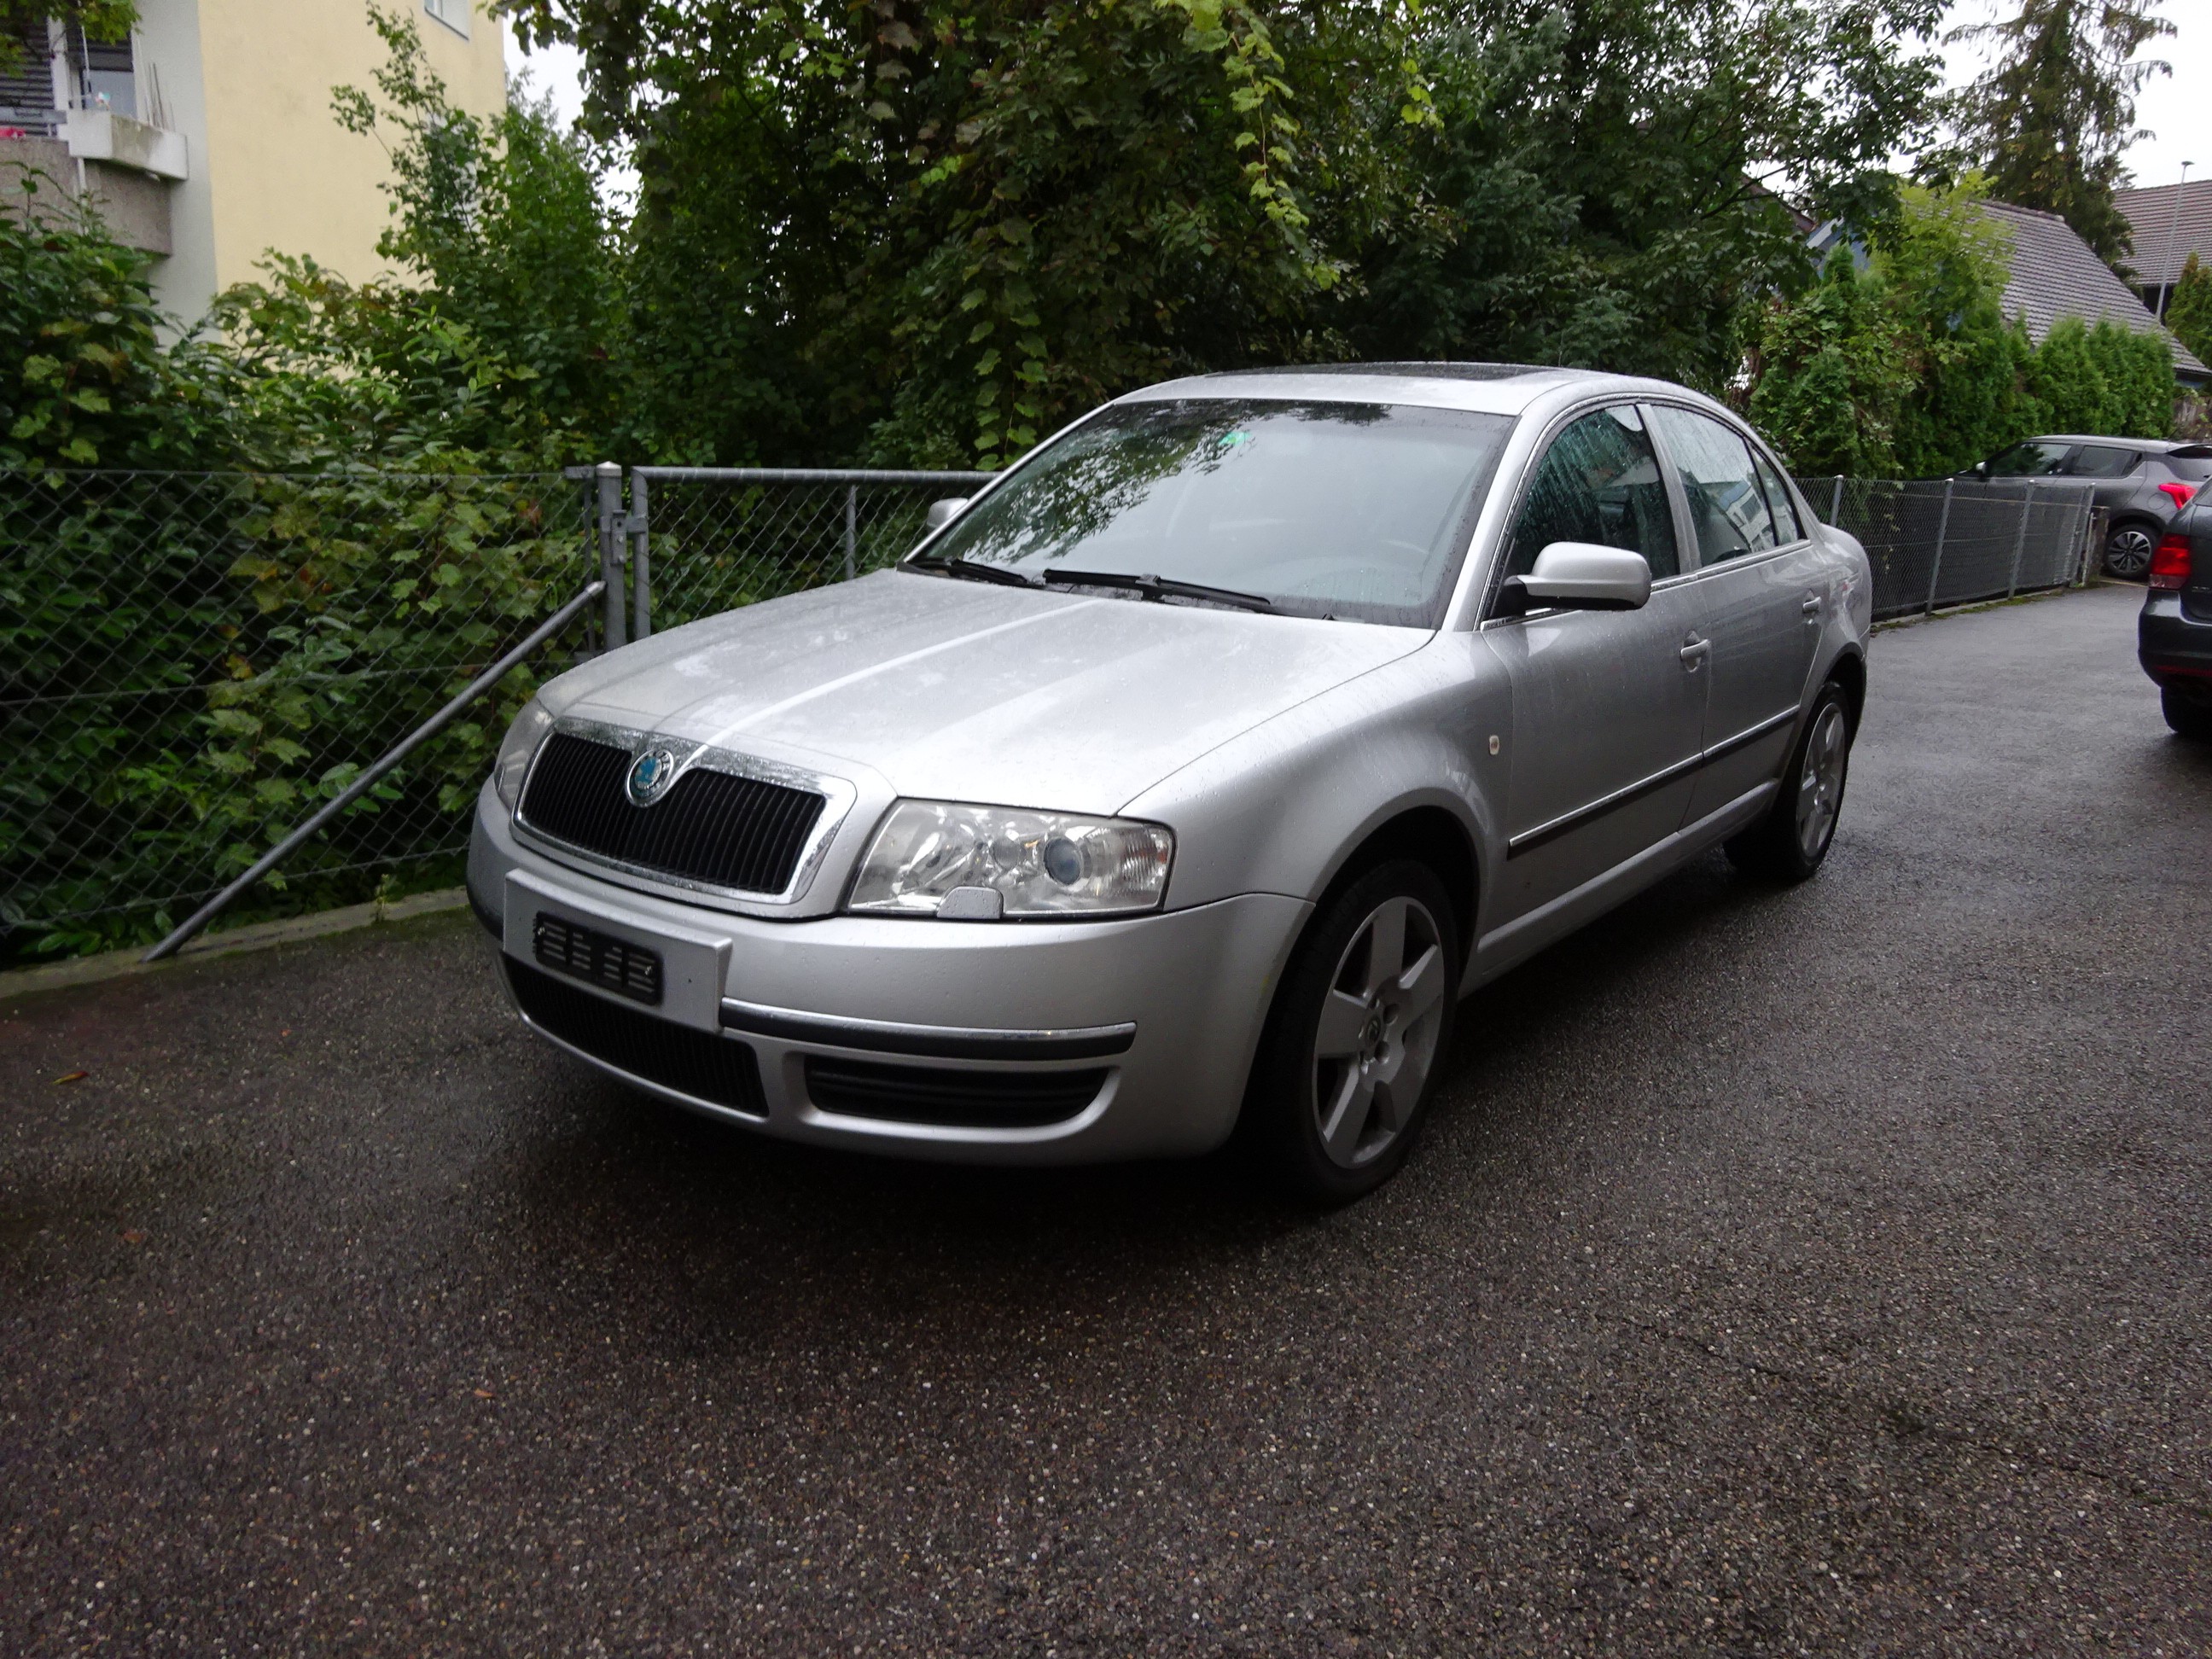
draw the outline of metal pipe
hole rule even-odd
[[[863,469],[801,469],[647,466],[631,468],[631,477],[674,481],[755,483],[878,484],[896,486],[942,485],[953,486],[986,483],[1000,476],[994,472],[870,470]]]
[[[848,485],[845,497],[843,550],[845,578],[849,580],[857,575],[857,509],[858,485]]]
[[[1834,481],[1829,523],[1833,527],[1841,528],[1840,514],[1844,483],[1844,475],[1837,475]]]
[[[608,588],[603,580],[594,580],[392,750],[363,771],[355,781],[145,954],[142,960],[149,963],[169,957],[319,830],[364,794],[424,741],[440,731]]]
[[[652,631],[649,546],[649,481],[634,470],[630,487],[631,513],[629,523],[632,538],[632,576],[634,590],[635,636],[641,641],[650,636]]]
[[[2031,477],[2025,479],[2021,507],[2007,593],[2008,599],[2017,592],[2028,520],[2031,514],[2035,480]]]
[[[613,462],[603,462],[597,466],[599,541],[602,579],[606,589],[605,647],[611,652],[625,644],[625,622],[622,574],[623,541],[622,511],[622,468]]]
[[[1931,568],[1929,581],[1923,613],[1932,611],[1935,605],[1941,566],[1955,487],[1955,479],[1947,479]]]
[[[2172,267],[2179,235],[2179,228],[2187,173],[2193,165],[2192,161],[2185,161],[2181,163],[2180,177],[2177,186],[2166,252],[2167,266]],[[2174,289],[2179,282],[2179,268],[2173,268],[2171,275],[2161,282],[2156,319],[2162,324]]]

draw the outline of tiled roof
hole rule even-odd
[[[2163,284],[2176,281],[2190,252],[2197,252],[2203,263],[2212,266],[2212,177],[2190,181],[2185,187],[2175,185],[2116,191],[2113,200],[2133,226],[2133,251],[2126,261],[2142,284]],[[2179,196],[2179,212],[2177,222],[2176,198]]]
[[[2024,316],[2032,337],[2039,342],[2059,319],[2077,315],[2092,325],[2104,318],[2137,333],[2156,334],[2168,344],[2178,372],[2195,380],[2212,375],[2210,370],[2159,325],[2137,296],[2057,215],[2000,203],[1984,202],[1981,210],[2010,233],[2012,246],[2003,306],[2007,317]]]

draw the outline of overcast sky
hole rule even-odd
[[[2192,162],[2191,179],[2212,177],[2212,0],[2166,0],[2160,11],[2178,26],[2178,35],[2156,43],[2143,54],[2172,64],[2172,75],[2153,76],[2138,100],[2137,124],[2155,134],[2132,145],[2126,158],[2139,185],[2174,183],[2185,161]],[[557,112],[573,120],[580,107],[580,58],[572,49],[560,48],[525,56],[509,33],[507,54],[510,73],[526,69],[533,86],[552,94]],[[1984,20],[2014,9],[2014,0],[1958,0],[1949,21],[1953,25]],[[1962,45],[1947,50],[1954,85],[1970,80],[1981,66],[1980,53]]]

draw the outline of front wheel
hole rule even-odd
[[[1348,1203],[1382,1185],[1404,1163],[1426,1112],[1453,1030],[1459,981],[1460,948],[1449,898],[1437,876],[1423,864],[1405,859],[1383,864],[1354,881],[1328,903],[1301,942],[1285,973],[1255,1063],[1247,1109],[1249,1129],[1285,1184],[1302,1199],[1328,1204]]]
[[[2117,526],[2109,534],[2105,552],[2105,567],[2109,574],[2130,580],[2142,577],[2152,562],[2156,549],[2156,537],[2151,529],[2137,522]]]
[[[1844,793],[1851,735],[1845,693],[1832,679],[1824,684],[1783,776],[1781,789],[1769,811],[1752,827],[1725,843],[1729,860],[1741,868],[1793,884],[1810,878],[1824,861],[1832,841]]]

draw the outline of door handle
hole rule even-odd
[[[1711,654],[1711,647],[1710,640],[1692,636],[1680,650],[1679,655],[1686,671],[1695,673]]]
[[[1807,597],[1802,602],[1801,608],[1802,613],[1809,620],[1817,619],[1821,612],[1823,602],[1818,595]]]

